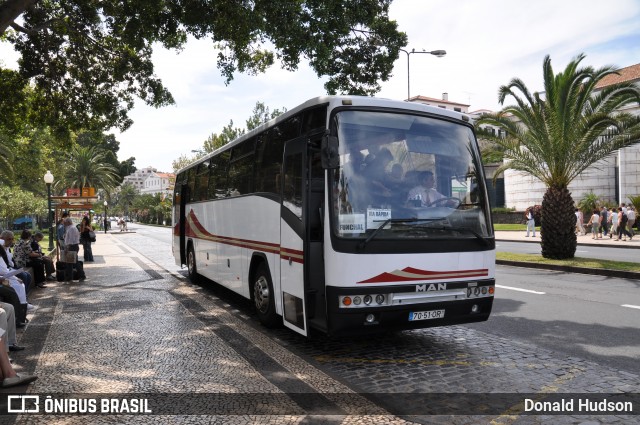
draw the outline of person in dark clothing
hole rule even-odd
[[[55,277],[52,275],[55,271],[55,267],[52,259],[44,255],[41,248],[40,243],[43,240],[44,236],[41,232],[36,232],[32,238],[31,246],[33,251],[39,253],[43,262],[45,267],[46,279],[50,281],[55,281]]]
[[[92,252],[90,232],[94,231],[88,217],[86,215],[82,221],[80,227],[80,242],[83,246],[83,254],[85,262],[92,262],[94,261]]]

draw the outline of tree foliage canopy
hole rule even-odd
[[[554,75],[550,57],[546,56],[543,63],[543,73],[545,94],[531,93],[522,80],[515,78],[507,85],[499,88],[499,100],[502,105],[507,97],[515,99],[516,105],[507,106],[497,113],[483,116],[477,124],[490,124],[506,131],[507,138],[491,138],[504,153],[505,163],[497,170],[496,174],[508,169],[521,170],[536,177],[548,186],[567,187],[571,181],[592,164],[606,157],[616,150],[640,141],[640,123],[638,118],[619,111],[624,105],[640,101],[640,87],[630,82],[619,83],[596,90],[597,83],[608,75],[617,73],[616,67],[606,66],[596,70],[591,66],[578,68],[585,56],[581,54],[572,60],[563,71]]]
[[[21,78],[35,82],[39,116],[51,125],[67,125],[70,129],[87,128],[105,129],[115,125],[124,131],[132,122],[127,113],[133,106],[136,97],[155,107],[173,103],[173,97],[155,74],[151,58],[154,44],[171,49],[182,49],[190,35],[197,39],[210,38],[217,50],[218,67],[228,83],[236,72],[261,73],[278,59],[286,70],[296,70],[301,59],[306,57],[318,75],[330,77],[324,88],[330,93],[373,94],[380,89],[379,82],[388,79],[400,48],[406,45],[406,35],[398,30],[396,22],[389,19],[388,10],[391,0],[286,0],[241,2],[233,0],[140,0],[132,1],[106,0],[98,2],[91,0],[50,1],[46,0],[7,0],[0,3],[0,34],[12,43],[21,56],[19,61]]]

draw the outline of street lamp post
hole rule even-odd
[[[421,51],[417,51],[413,49],[409,51],[402,49],[398,49],[403,52],[406,53],[407,57],[407,100],[411,99],[410,98],[410,54],[430,54],[438,57],[442,57],[446,55],[446,50]]]
[[[108,218],[108,202],[105,200],[103,204],[104,206],[105,211],[104,222],[104,233],[106,234],[109,221]]]
[[[43,178],[43,179],[47,186],[48,196],[48,216],[47,216],[49,223],[49,248],[48,246],[49,251],[53,251],[54,247],[53,242],[53,224],[51,214],[51,185],[54,181],[54,177],[48,169],[46,173]]]

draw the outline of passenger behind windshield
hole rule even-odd
[[[370,154],[367,158],[367,165],[365,169],[365,176],[369,185],[369,192],[372,198],[369,204],[377,205],[390,204],[394,195],[393,188],[388,187],[387,169],[389,165],[393,160],[393,156],[387,148],[381,148],[377,154]]]

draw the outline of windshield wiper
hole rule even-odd
[[[392,223],[408,223],[430,221],[438,221],[444,218],[428,218],[424,219],[416,218],[396,219],[390,218],[383,222],[380,226],[373,231],[366,240],[362,241],[358,244],[358,249],[363,249],[387,224]]]
[[[474,230],[470,228],[466,227],[444,226],[438,228],[434,227],[433,226],[434,229],[443,230],[462,231],[467,232],[472,234],[486,246],[490,245],[489,241],[488,241],[481,235]]]

